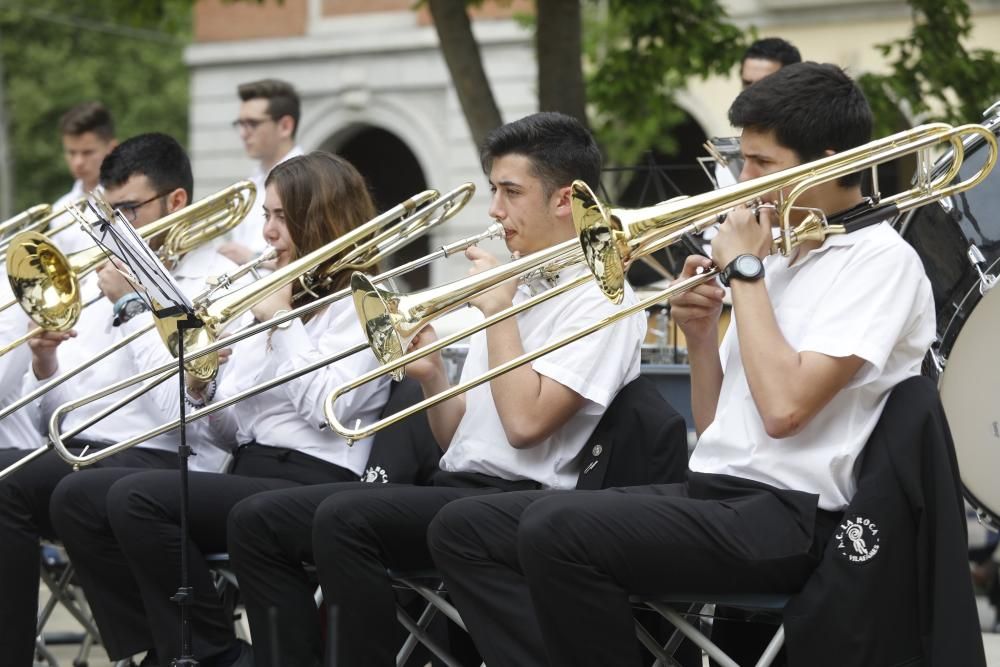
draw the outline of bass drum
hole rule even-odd
[[[986,521],[1000,529],[1000,335],[1000,288],[993,290],[991,277],[1000,277],[1000,168],[996,168],[983,183],[963,193],[920,208],[904,217],[900,227],[902,236],[914,246],[922,260],[933,289],[937,320],[937,338],[924,365],[924,373],[937,381],[942,401],[954,439],[960,474],[966,497]],[[965,160],[957,178],[964,179],[983,166],[987,152],[984,141],[978,139],[966,145]],[[995,116],[985,123],[996,135],[1000,130],[1000,117]],[[943,170],[948,166],[948,157],[938,169]]]

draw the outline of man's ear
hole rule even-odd
[[[572,216],[572,190],[571,186],[564,186],[556,190],[553,194],[550,200],[557,217]]]
[[[295,127],[295,122],[291,115],[285,115],[278,119],[276,123],[283,138],[291,138]]]
[[[172,213],[188,205],[188,196],[186,191],[182,188],[177,188],[166,195],[167,213]]]

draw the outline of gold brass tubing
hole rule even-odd
[[[185,415],[184,424],[187,425],[228,407],[251,396],[267,391],[279,385],[368,349],[366,344],[361,343],[353,347],[315,361],[302,368],[296,369],[246,389],[226,399],[201,408]],[[90,426],[78,427],[52,441],[60,457],[78,469],[90,465],[121,451],[141,443],[149,439],[169,432],[182,426],[179,418],[126,440],[86,454],[75,455],[64,446],[62,438],[70,438]],[[50,433],[52,428],[58,428],[58,421],[64,412],[80,407],[81,402],[70,402],[59,407],[50,420]],[[169,378],[172,373],[157,379],[150,387]],[[139,393],[144,392],[148,387],[144,386]],[[128,399],[136,397],[131,394]]]
[[[334,412],[333,405],[340,396],[389,372],[430,354],[535,305],[589,282],[592,276],[582,276],[574,280],[546,291],[529,300],[500,312],[465,331],[459,332],[409,353],[391,363],[365,374],[335,389],[328,397],[324,405],[324,412],[330,427],[349,441],[356,441],[370,436],[383,429],[416,413],[445,401],[592,333],[714,278],[720,272],[714,268],[706,272],[681,281],[652,296],[625,308],[602,320],[550,344],[502,364],[478,377],[423,400],[401,411],[377,421],[364,428],[350,429],[339,423]]]
[[[133,400],[150,388],[172,377],[177,371],[177,364],[167,364],[148,370],[108,386],[99,391],[58,407],[49,421],[49,447],[55,447],[61,458],[78,468],[95,462],[178,426],[179,422],[167,425],[120,443],[116,443],[90,454],[79,456],[72,453],[65,447],[64,440],[85,430],[122,406]],[[186,359],[209,354],[245,338],[269,330],[273,327],[319,309],[350,295],[350,288],[344,288],[311,303],[299,307],[270,320],[246,327],[226,338],[217,340],[203,348],[185,354]],[[439,258],[443,258],[486,239],[500,237],[503,227],[495,224],[480,233],[442,246],[435,252],[389,270],[375,277],[375,282],[383,282],[425,265]],[[119,391],[133,386],[149,378],[154,380],[67,433],[59,433],[59,423],[63,415],[72,410]],[[226,406],[344,357],[367,349],[367,344],[360,345],[326,359],[262,384],[252,387],[224,402]],[[208,412],[196,411],[185,423],[215,411]]]

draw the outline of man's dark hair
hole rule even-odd
[[[584,180],[595,191],[599,184],[602,161],[601,154],[592,135],[582,123],[573,117],[555,112],[539,112],[498,127],[488,135],[480,151],[481,164],[485,173],[489,174],[494,160],[509,154],[523,155],[529,159],[536,175],[543,183],[548,194],[559,188],[568,186],[576,179]]]
[[[761,59],[779,62],[783,66],[803,62],[799,50],[789,42],[780,38],[773,37],[757,40],[748,47],[741,60],[741,65],[748,59]]]
[[[300,99],[296,90],[290,83],[276,79],[265,79],[246,83],[238,85],[238,93],[241,100],[245,102],[254,99],[268,99],[267,113],[276,122],[285,116],[290,116],[294,123],[292,133],[293,138],[297,132],[300,116]]]
[[[872,113],[867,100],[857,84],[837,65],[806,62],[784,67],[742,91],[729,109],[729,119],[732,126],[757,131],[773,131],[776,141],[782,146],[795,152],[803,163],[823,157],[826,150],[839,152],[867,143],[872,137]],[[860,184],[862,173],[842,177],[838,182],[845,187]]]
[[[79,136],[88,132],[92,132],[104,141],[109,141],[115,138],[115,129],[113,120],[110,113],[102,103],[95,101],[88,101],[77,104],[65,112],[60,118],[59,127],[61,135]]]
[[[135,136],[121,143],[106,156],[101,165],[100,172],[100,184],[106,188],[122,186],[134,175],[145,175],[153,189],[158,193],[166,194],[178,188],[183,188],[187,194],[189,203],[192,199],[193,177],[189,159],[185,151],[177,141],[168,135],[160,133],[149,133]]]

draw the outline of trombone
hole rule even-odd
[[[54,245],[50,238],[36,231],[24,231],[12,238],[6,260],[8,277],[15,298],[0,306],[1,311],[17,303],[38,326],[0,349],[0,357],[43,331],[66,331],[74,326],[83,308],[104,297],[99,295],[85,304],[80,294],[80,278],[94,270],[108,258],[105,250],[99,245],[65,255]],[[185,253],[227,232],[241,222],[254,202],[255,186],[251,181],[241,181],[195,203],[138,229],[137,234],[146,241],[166,232],[166,237],[158,253],[164,262],[175,262]],[[114,214],[105,202],[98,200],[98,206],[106,211],[109,217]],[[72,206],[69,210],[82,224],[88,224]]]
[[[932,123],[803,165],[695,197],[636,210],[607,209],[582,181],[573,183],[573,215],[583,255],[593,273],[562,284],[492,316],[471,327],[401,356],[333,390],[324,403],[324,412],[331,428],[350,442],[366,438],[388,426],[449,399],[630,316],[712,280],[720,271],[717,267],[678,282],[661,291],[579,331],[501,365],[480,376],[467,381],[362,428],[347,428],[337,420],[334,407],[338,397],[433,353],[464,338],[589,281],[593,277],[609,299],[619,304],[624,294],[624,272],[632,261],[675,243],[686,234],[703,231],[735,205],[789,188],[777,206],[780,233],[772,245],[772,251],[787,255],[801,243],[851,231],[863,224],[831,224],[821,212],[810,211],[802,222],[793,228],[789,219],[799,196],[814,186],[917,152],[918,168],[915,186],[878,203],[879,216],[866,216],[865,225],[974,187],[985,179],[997,161],[997,139],[989,129],[975,124],[954,127]],[[981,135],[990,152],[980,170],[964,180],[953,184],[964,158],[964,137]],[[956,156],[950,168],[936,178],[931,178],[930,148],[948,143]],[[434,302],[407,304],[407,312],[421,312],[425,323],[434,316]],[[392,314],[382,315],[378,325],[391,325]],[[501,281],[498,275],[496,282],[481,285],[485,290]],[[434,295],[438,300],[451,301],[447,296]],[[367,332],[374,325],[362,321]],[[456,289],[456,301],[460,298],[463,289]],[[404,330],[411,320],[402,319]],[[361,293],[356,300],[370,298]]]
[[[151,388],[167,380],[177,372],[177,364],[167,364],[126,379],[92,394],[59,406],[49,420],[50,442],[41,451],[53,446],[62,458],[77,468],[88,465],[156,436],[182,426],[180,420],[175,420],[148,432],[91,453],[76,455],[65,447],[64,441],[78,434]],[[366,241],[361,241],[328,270],[329,274],[348,268],[375,265],[387,256],[455,215],[468,202],[475,189],[473,184],[467,183],[439,198],[436,191],[425,191],[376,218],[354,232],[386,226],[392,219],[407,215],[393,230],[378,232]],[[185,354],[186,360],[208,355],[247,337],[269,330],[273,327],[325,307],[350,295],[350,288],[343,288],[271,319],[242,329],[230,337],[212,342],[204,347]],[[184,424],[197,420],[244,399],[366,349],[368,344],[362,344],[244,391],[239,394],[186,415]],[[460,251],[485,239],[502,237],[504,231],[500,225],[493,225],[484,232],[443,246],[433,253],[382,273],[374,280],[381,281],[388,280]],[[65,434],[58,431],[63,414],[151,378],[150,382]],[[229,303],[225,308],[227,313],[243,312],[253,304],[281,287],[250,285],[242,291],[254,291],[244,304]],[[327,254],[333,244],[348,245],[357,241],[341,238],[315,252]],[[282,285],[296,278],[295,272],[285,267],[287,274]],[[411,213],[421,203],[430,201],[427,205]],[[7,474],[7,470],[0,472],[0,480]],[[355,235],[363,239],[364,233]]]

